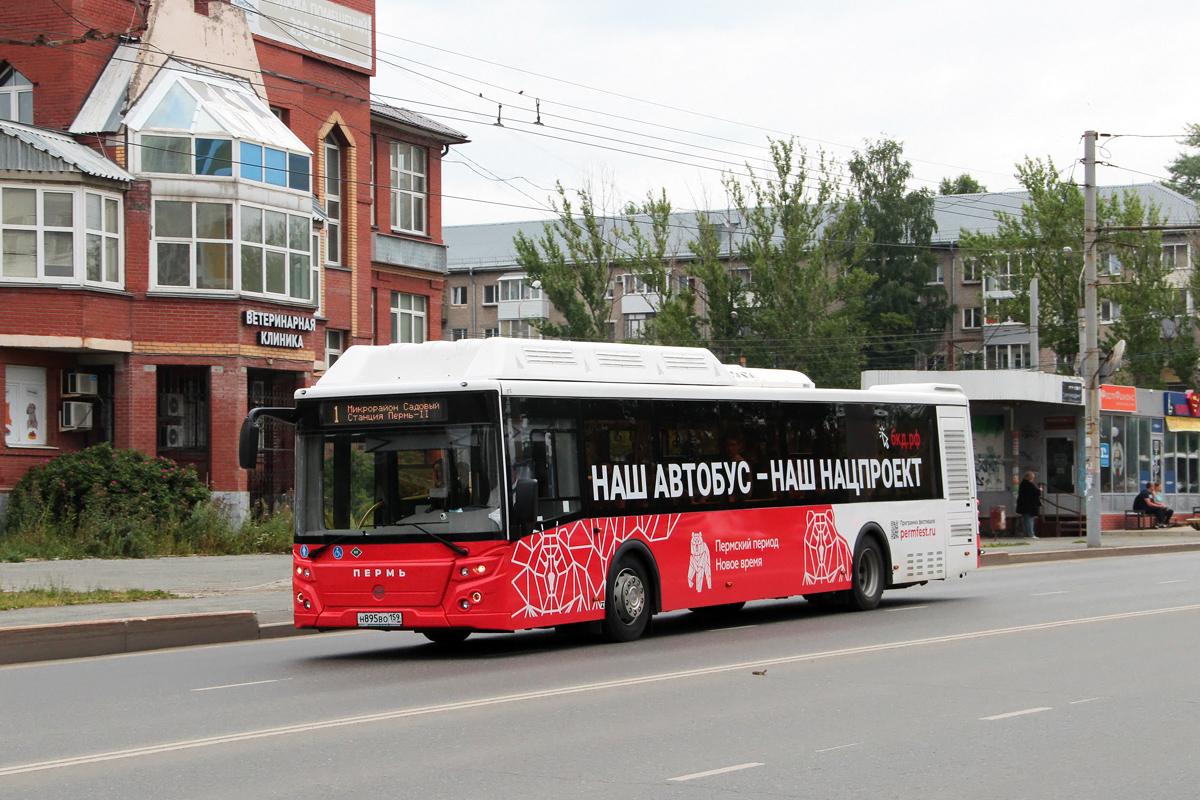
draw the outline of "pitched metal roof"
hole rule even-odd
[[[443,240],[449,248],[448,266],[451,272],[494,269],[511,269],[516,267],[516,251],[513,240],[519,231],[532,239],[543,236],[546,219],[526,221],[443,227]],[[1028,191],[934,196],[934,218],[938,228],[930,240],[933,246],[947,246],[956,244],[965,230],[995,234],[999,227],[997,212],[1020,217],[1023,203],[1028,202]],[[1195,224],[1200,216],[1194,201],[1158,183],[1144,183],[1100,187],[1101,197],[1134,193],[1146,204],[1152,203],[1159,208],[1165,224]],[[667,251],[680,261],[694,258],[686,244],[696,236],[698,212],[680,212],[671,215],[671,239]],[[723,253],[729,253],[731,232],[734,252],[746,235],[746,230],[740,226],[740,213],[735,209],[716,209],[705,212],[710,221],[716,222]],[[598,222],[623,228],[629,226],[624,217],[601,217]],[[648,225],[648,218],[637,217],[636,221]],[[724,226],[730,220],[734,226],[732,232]]]
[[[116,181],[131,182],[134,177],[115,163],[63,133],[49,129],[0,120],[0,169],[6,170],[36,172],[68,172],[81,171],[91,175]]]
[[[371,113],[397,123],[422,130],[449,144],[460,144],[470,142],[466,135],[422,115],[407,109],[395,107],[377,100],[371,100]]]
[[[130,80],[139,55],[139,45],[124,43],[116,48],[69,129],[73,133],[93,133],[118,131],[122,123]]]

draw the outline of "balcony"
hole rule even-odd
[[[423,270],[442,275],[447,275],[447,246],[384,233],[374,233],[372,239],[372,261],[377,263]]]

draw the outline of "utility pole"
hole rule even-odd
[[[1097,274],[1096,251],[1097,221],[1097,196],[1095,151],[1098,134],[1094,131],[1085,131],[1084,136],[1084,228],[1083,235],[1084,257],[1084,326],[1085,340],[1081,348],[1084,354],[1083,375],[1085,382],[1085,434],[1084,449],[1085,457],[1084,488],[1087,541],[1088,548],[1101,546],[1100,479],[1100,409]]]

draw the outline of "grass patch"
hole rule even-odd
[[[991,543],[981,543],[982,548],[992,548],[1015,547],[1028,546],[1028,542],[993,542]]]
[[[16,591],[0,591],[0,611],[16,609],[104,603],[133,602],[152,600],[173,599],[178,596],[162,590],[142,590],[138,589],[124,590],[96,589],[85,591],[75,591],[57,587],[51,588],[35,588]]]

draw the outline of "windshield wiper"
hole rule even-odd
[[[411,522],[401,523],[415,528],[435,540],[443,544],[459,555],[464,556],[469,555],[469,550],[458,545],[427,529],[416,523]]]

